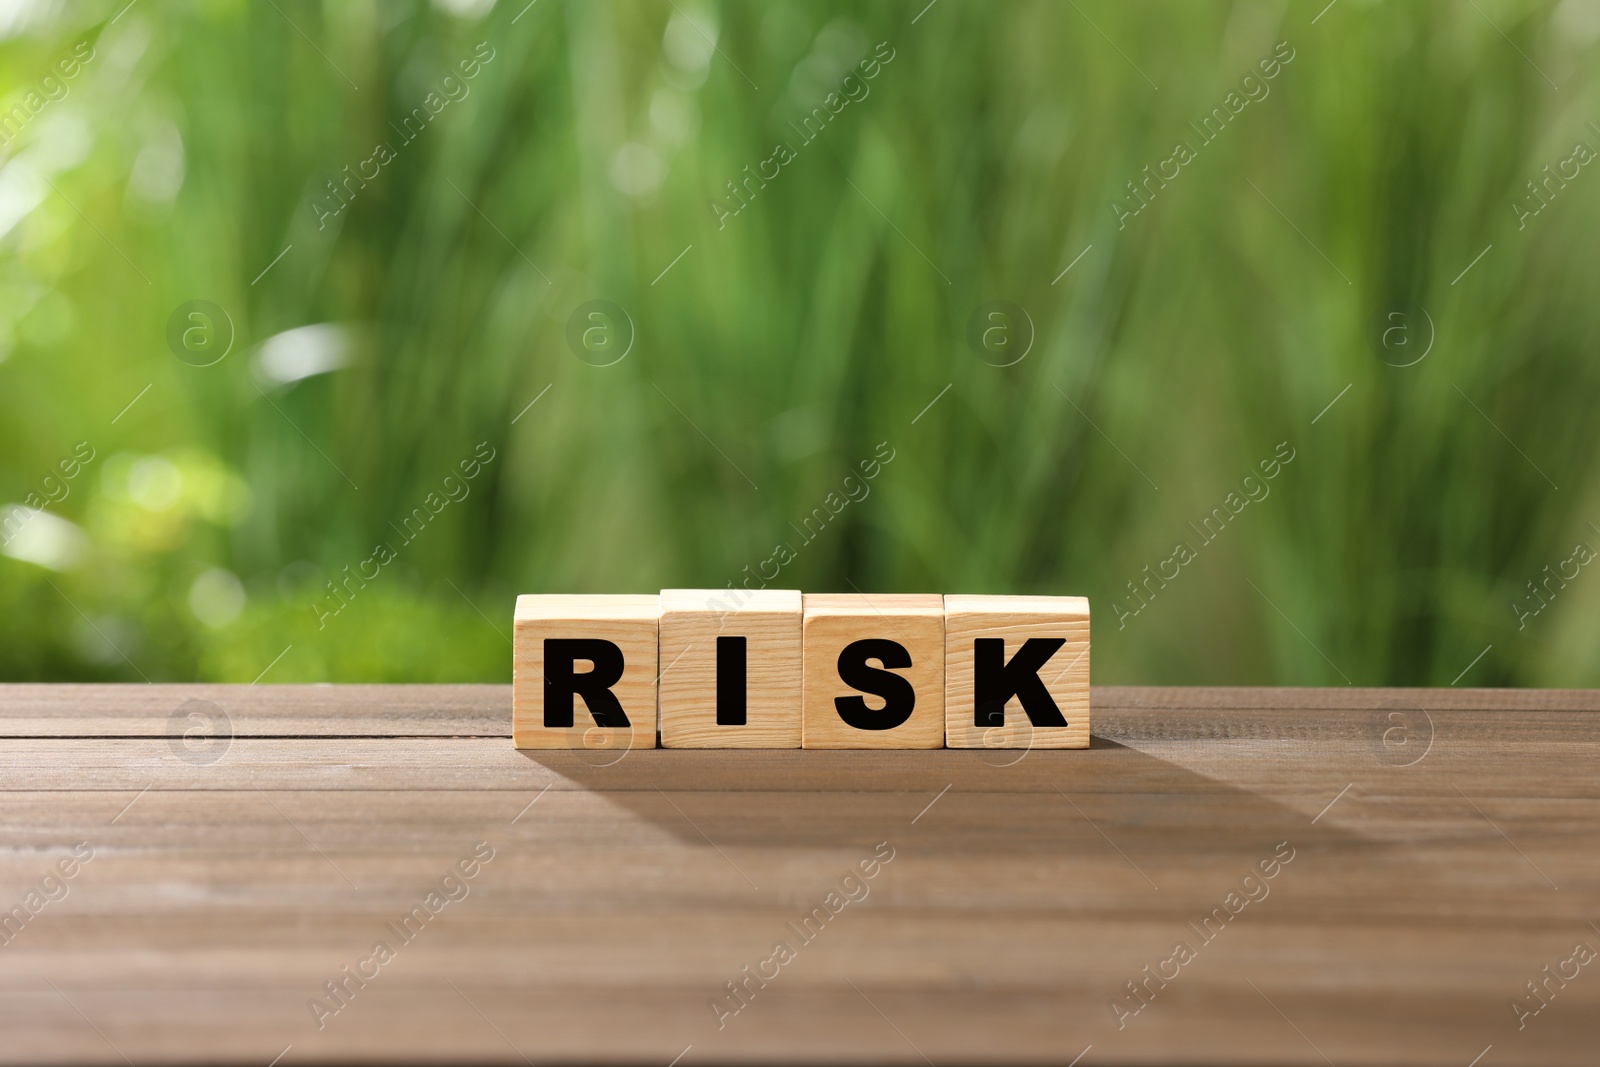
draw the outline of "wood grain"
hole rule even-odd
[[[804,666],[802,712],[802,747],[808,749],[936,749],[945,746],[943,597],[936,594],[805,594],[804,599]],[[835,701],[839,699],[864,699],[867,708],[888,708],[885,696],[862,693],[841,678],[841,652],[855,642],[867,640],[892,642],[907,660],[890,668],[877,657],[870,659],[875,671],[890,669],[894,685],[908,685],[915,701],[906,720],[891,728],[859,729],[845,721]]]
[[[1471,1064],[1574,1064],[1592,1064],[1600,1027],[1600,961],[1586,966],[1521,1027],[1509,1004],[1581,942],[1600,947],[1600,694],[1589,692],[1094,689],[1094,735],[1088,751],[520,751],[512,748],[510,687],[352,687],[0,686],[0,914],[19,904],[80,844],[94,856],[0,945],[0,1063],[321,1062],[680,1062],[1071,1063],[1221,1064]],[[1126,985],[1156,971],[1181,939],[1195,955],[1133,1015]],[[395,955],[340,1005],[325,992],[382,939]],[[783,939],[795,955],[731,1014],[726,983],[753,975]],[[170,713],[196,699],[225,711],[211,736],[188,739]],[[446,890],[442,906],[404,943],[392,926]],[[1232,916],[1209,943],[1194,928],[1221,907]],[[869,880],[858,865],[883,844],[894,854]],[[820,907],[828,919],[804,942],[793,926]],[[466,879],[459,863],[485,845],[494,855]],[[1268,880],[1259,865],[1282,849],[1294,855]],[[312,999],[339,1007],[318,1020]]]
[[[1090,606],[1084,597],[948,595],[944,597],[946,656],[945,684],[946,746],[952,748],[1087,748],[1090,743]],[[1063,642],[1036,672],[1065,726],[1036,725],[1024,711],[1016,695],[1005,703],[1003,724],[975,726],[976,640],[1003,640],[1004,660],[1011,661],[1033,639],[1051,639]]]
[[[609,755],[657,745],[657,708],[659,596],[651,595],[519,595],[514,618],[513,688],[513,736],[516,748],[588,751]],[[604,726],[582,696],[572,696],[570,726],[547,727],[545,700],[546,643],[549,639],[607,641],[621,657],[620,672],[606,688],[625,718],[623,726]],[[600,671],[599,665],[592,662],[577,674]]]
[[[744,748],[797,749],[801,745],[802,595],[799,591],[777,590],[742,591],[737,596],[727,590],[665,590],[661,591],[659,715],[661,742],[667,748]],[[718,640],[729,637],[745,640],[744,723],[739,725],[717,724]]]

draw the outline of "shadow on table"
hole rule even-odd
[[[1317,795],[1309,813],[1255,791],[1249,756],[1228,763],[1234,781],[1208,768],[1206,773],[1103,736],[1093,736],[1088,750],[981,750],[868,751],[750,750],[522,751],[521,755],[586,790],[591,790],[690,844],[763,849],[873,844],[895,833],[915,832],[920,846],[950,853],[1013,855],[1115,847],[1138,868],[1141,855],[1171,859],[1184,854],[1271,851],[1274,842],[1305,839],[1316,810],[1326,798]],[[1327,819],[1315,831],[1321,843],[1357,837]]]

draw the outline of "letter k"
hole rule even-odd
[[[980,727],[1002,727],[1005,721],[1004,710],[1008,701],[1015,696],[1034,727],[1065,727],[1067,723],[1038,673],[1046,663],[1066,642],[1060,638],[1029,638],[1009,662],[1005,661],[1005,640],[1001,638],[975,638],[974,643],[974,725]]]

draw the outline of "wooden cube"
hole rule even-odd
[[[1085,748],[1089,747],[1090,677],[1090,622],[1088,601],[1080,596],[945,596],[945,610],[947,747],[958,748]]]
[[[799,748],[801,743],[802,597],[798,590],[665,590],[661,592],[659,718],[663,748]]]
[[[802,747],[809,749],[933,749],[944,745],[944,631],[943,598],[938,595],[821,594],[804,596],[804,655]]]
[[[656,747],[659,597],[655,595],[519,595],[514,620],[513,691],[513,735],[515,747],[541,749],[623,750]]]

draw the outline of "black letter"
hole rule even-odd
[[[884,708],[871,710],[861,696],[837,697],[835,704],[842,720],[851,727],[863,730],[885,730],[895,728],[906,722],[915,707],[916,695],[910,681],[888,670],[868,666],[866,660],[877,659],[886,668],[903,668],[912,666],[912,658],[903,645],[888,639],[867,639],[853,642],[842,650],[837,661],[840,679],[851,687],[884,698]]]
[[[1004,707],[1012,696],[1017,696],[1032,725],[1036,727],[1063,727],[1067,724],[1045,685],[1037,673],[1066,641],[1062,639],[1029,638],[1009,663],[1005,662],[1005,640],[1001,638],[977,638],[974,642],[974,670],[975,726],[1000,727],[1004,725]]]
[[[746,638],[741,636],[719,636],[716,640],[717,663],[716,668],[716,721],[718,725],[737,726],[746,725],[747,704],[746,689]]]
[[[627,727],[631,725],[618,700],[609,689],[621,679],[624,668],[624,659],[617,645],[604,639],[546,639],[544,643],[544,725],[548,728],[569,728],[574,726],[574,695],[581,695],[597,727]],[[593,670],[580,674],[573,672],[574,660],[590,660]]]

